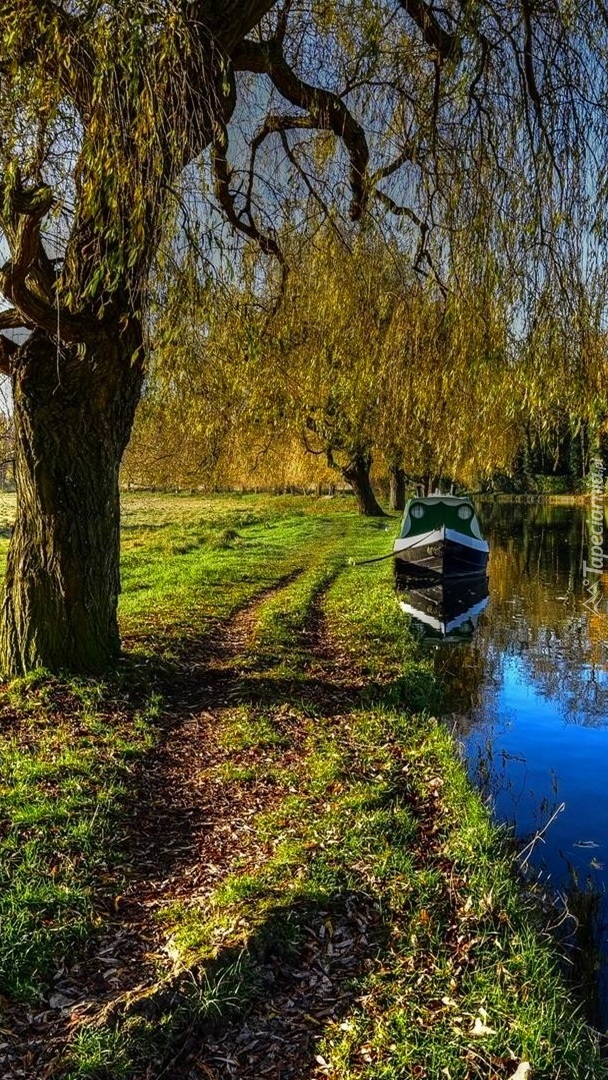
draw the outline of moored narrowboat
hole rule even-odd
[[[487,566],[489,551],[488,542],[483,538],[473,503],[469,499],[439,494],[426,497],[416,497],[409,500],[405,508],[399,535],[395,541],[393,550],[397,570],[410,574],[421,574],[437,578],[457,577],[483,573]]]

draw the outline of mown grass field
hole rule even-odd
[[[387,553],[397,521],[360,521],[348,499],[126,495],[123,508],[123,660],[105,680],[57,679],[41,673],[2,689],[1,708],[0,994],[4,1012],[0,1056],[5,1075],[98,1080],[153,1077],[333,1077],[339,1080],[522,1078],[577,1080],[606,1076],[595,1040],[560,973],[557,953],[532,902],[515,878],[507,844],[469,784],[449,735],[438,720],[442,695],[394,600],[390,560],[359,567],[348,563]],[[156,876],[142,857],[147,830],[164,870]],[[0,529],[10,523],[10,499],[4,499]]]

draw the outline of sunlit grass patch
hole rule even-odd
[[[143,753],[153,745],[159,704],[153,693],[137,716],[119,716],[102,706],[103,697],[91,682],[76,679],[66,683],[41,673],[9,685],[1,705],[6,730],[0,736],[0,822],[0,984],[2,992],[28,996],[37,993],[51,973],[59,954],[72,951],[95,931],[98,921],[93,896],[94,882],[116,866],[112,842],[127,789],[129,755]],[[15,722],[9,723],[9,714],[17,708]]]
[[[226,617],[255,594],[307,563],[325,542],[325,532],[337,536],[344,514],[328,518],[318,515],[307,515],[287,501],[280,508],[268,497],[243,497],[246,507],[240,506],[238,499],[214,500],[177,500],[177,518],[155,525],[144,515],[136,514],[123,531],[121,619],[126,631],[153,632],[160,627],[164,632],[180,619],[189,621],[190,629],[204,618]],[[157,499],[167,515],[172,502],[167,496]],[[122,505],[130,505],[127,496]]]
[[[366,979],[365,1007],[353,1010],[346,1025],[331,1025],[320,1052],[331,1064],[332,1074],[350,1080],[354,1075],[392,1080],[417,1067],[421,1076],[485,1077],[504,1067],[510,1077],[520,1060],[533,1063],[533,1077],[588,1077],[605,1075],[580,1016],[569,1007],[556,954],[548,940],[541,937],[537,909],[523,902],[508,850],[476,796],[467,785],[445,730],[435,723],[419,734],[411,760],[411,780],[424,804],[434,799],[439,815],[440,834],[430,849],[428,866],[415,866],[415,873],[390,892],[394,916],[391,939],[380,968]],[[411,911],[409,926],[402,925],[400,913]]]
[[[415,639],[409,630],[409,620],[400,610],[395,597],[392,561],[386,560],[374,564],[349,566],[333,583],[327,594],[326,609],[329,629],[338,655],[343,657],[344,665],[362,674],[367,680],[367,694],[370,701],[381,700],[385,705],[405,707],[414,711],[429,710],[435,712],[441,708],[441,689],[434,674],[432,663],[421,656]],[[371,534],[362,538],[361,551],[364,558],[379,549],[378,539]]]
[[[227,750],[239,751],[255,748],[261,750],[268,748],[289,745],[289,737],[283,725],[277,723],[274,715],[269,711],[254,710],[246,705],[226,712],[219,736],[219,743]]]
[[[261,610],[251,647],[250,666],[259,670],[274,668],[282,674],[301,675],[309,659],[309,654],[301,634],[310,616],[312,606],[317,598],[330,584],[346,561],[347,535],[338,540],[334,533],[322,539],[308,555],[308,560],[313,563],[287,587],[267,602]]]

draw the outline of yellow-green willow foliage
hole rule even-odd
[[[597,444],[608,427],[608,339],[603,326],[606,289],[602,282],[590,280],[584,287],[574,281],[569,305],[558,308],[548,285],[531,308],[526,332],[520,343],[519,360],[516,371],[522,403],[520,417],[521,424],[550,447],[556,443],[556,433],[565,428],[574,434],[583,426],[588,430],[591,444]]]
[[[505,405],[505,393],[510,381],[506,313],[499,296],[484,296],[476,290],[455,289],[446,297],[433,285],[412,283],[395,311],[383,353],[379,442],[388,465],[400,465],[411,476],[429,481],[442,475],[468,485],[510,465],[516,449],[513,425]]]
[[[317,486],[343,477],[355,458],[373,459],[376,478],[400,467],[410,479],[433,484],[440,478],[474,488],[500,474],[513,475],[531,432],[559,442],[564,430],[587,424],[600,431],[605,421],[608,381],[605,336],[598,331],[598,311],[585,296],[578,304],[576,319],[538,302],[529,333],[514,307],[510,282],[502,279],[490,257],[467,274],[462,264],[442,291],[430,277],[421,281],[397,246],[365,233],[347,244],[328,229],[291,252],[291,270],[281,304],[273,311],[260,284],[254,259],[240,288],[200,286],[193,267],[185,265],[164,295],[155,320],[152,374],[127,461],[126,475],[139,481],[209,487],[242,486],[278,488]]]
[[[381,244],[357,240],[349,250],[335,233],[320,234],[308,244],[289,278],[285,297],[271,325],[271,340],[268,351],[269,377],[275,372],[282,384],[285,414],[293,431],[300,433],[310,448],[333,456],[338,465],[345,463],[360,450],[370,450],[377,445],[383,349],[401,287],[399,275]]]
[[[220,484],[235,452],[237,434],[245,429],[251,405],[252,382],[248,375],[250,355],[255,353],[259,319],[254,308],[246,307],[252,300],[243,290],[229,289],[200,278],[195,258],[187,257],[181,264],[171,264],[158,287],[152,323],[149,374],[123,470],[125,478],[134,483],[214,487]]]
[[[125,475],[141,482],[167,482],[214,486],[246,484],[277,486],[323,484],[337,480],[328,467],[328,457],[338,468],[359,452],[370,452],[378,422],[379,387],[377,383],[382,335],[387,328],[396,294],[379,282],[383,271],[364,249],[350,253],[336,236],[328,233],[307,245],[294,264],[279,309],[272,313],[250,283],[236,287],[201,287],[192,264],[182,266],[179,276],[164,290],[153,325],[151,373],[125,463]],[[163,455],[155,452],[159,442],[168,448]]]
[[[251,289],[201,286],[193,263],[185,263],[163,293],[154,322],[151,372],[124,467],[124,477],[132,482],[209,487],[236,486],[305,486],[332,483],[357,455],[382,455],[388,465],[396,454],[412,476],[453,472],[456,452],[462,457],[473,436],[468,406],[473,394],[467,383],[467,355],[450,344],[445,301],[418,284],[399,252],[389,250],[383,242],[361,239],[350,249],[329,231],[302,249],[294,263],[280,308],[271,315]]]
[[[410,477],[422,478],[444,476],[468,483],[509,467],[516,451],[514,421],[505,404],[519,388],[512,382],[508,340],[508,315],[498,282],[488,273],[482,284],[453,283],[447,297],[432,280],[423,282],[412,272],[407,254],[377,238],[361,237],[348,250],[330,235],[317,240],[295,271],[278,322],[277,344],[287,359],[283,362],[291,383],[290,406],[312,449],[328,449],[341,462],[359,450],[382,456],[387,468],[402,466]]]
[[[293,437],[286,402],[286,383],[276,368],[272,347],[274,324],[252,284],[257,271],[257,260],[244,264],[240,285],[202,279],[194,258],[186,258],[179,266],[169,265],[165,280],[159,284],[151,333],[150,372],[123,467],[123,482],[142,485],[179,486],[209,489],[232,487],[282,488],[326,484],[333,480],[324,461],[310,462],[302,442]]]

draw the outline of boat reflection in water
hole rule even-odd
[[[397,591],[404,594],[400,602],[401,609],[413,619],[412,628],[422,641],[440,644],[446,642],[454,643],[470,641],[474,635],[480,615],[487,606],[489,597],[488,579],[485,573],[464,578],[431,578],[423,579],[419,576],[413,577],[398,573],[395,579]]]

